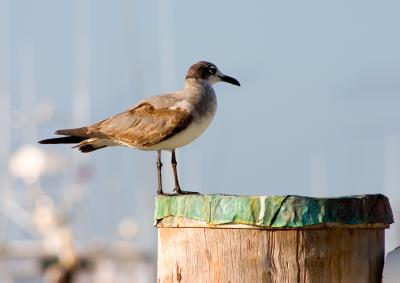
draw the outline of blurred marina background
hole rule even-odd
[[[335,196],[374,193],[383,193],[391,199],[395,222],[399,222],[400,155],[400,39],[398,35],[400,2],[396,1],[336,1],[332,2],[308,1],[259,1],[235,3],[231,1],[115,1],[95,0],[53,1],[48,0],[22,1],[0,0],[0,283],[43,282],[43,276],[51,280],[66,271],[80,269],[75,282],[154,282],[156,266],[156,231],[153,225],[153,204],[156,188],[155,153],[134,151],[126,148],[111,148],[84,155],[68,146],[45,146],[36,144],[38,140],[49,137],[56,129],[81,126],[121,112],[144,97],[179,89],[189,65],[199,60],[212,61],[225,73],[239,79],[241,88],[220,84],[215,86],[219,107],[215,121],[200,139],[178,151],[178,166],[183,189],[204,193],[255,194],[293,194],[315,196]],[[400,244],[400,226],[396,223],[386,233],[386,246],[389,251]],[[164,166],[164,185],[172,190],[172,176],[168,166]],[[164,163],[168,165],[169,154],[164,153]]]

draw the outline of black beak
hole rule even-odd
[[[220,79],[225,82],[235,85],[240,86],[240,85],[239,81],[234,78],[224,75],[223,76],[219,76]]]

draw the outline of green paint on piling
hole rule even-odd
[[[190,195],[168,196],[157,196],[155,202],[155,223],[167,217],[181,217],[204,222],[210,225],[233,224],[244,224],[268,228],[296,228],[329,223],[334,224],[354,225],[375,224],[393,224],[393,218],[389,200],[382,194],[351,196],[332,198],[316,198],[292,195],[280,196],[252,196],[218,195]]]

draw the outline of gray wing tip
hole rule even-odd
[[[82,128],[65,129],[57,130],[55,133],[55,134],[60,135],[67,135],[82,136],[86,135],[86,133],[87,127],[80,127]]]
[[[53,133],[59,135],[63,135],[66,130],[57,130]]]

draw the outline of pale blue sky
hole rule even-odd
[[[56,110],[52,119],[40,125],[35,138],[47,138],[56,128],[75,127],[71,113],[72,99],[78,66],[87,66],[87,84],[90,95],[90,114],[86,122],[94,122],[123,110],[144,97],[181,88],[187,67],[199,60],[210,60],[225,73],[237,78],[243,84],[240,88],[225,84],[216,84],[219,108],[214,122],[200,139],[179,151],[179,168],[183,188],[208,193],[256,194],[293,194],[327,196],[369,193],[386,193],[399,213],[400,165],[400,36],[400,3],[396,1],[270,1],[237,2],[229,1],[43,1],[1,1],[2,7],[6,7],[7,25],[0,28],[2,45],[9,55],[1,65],[6,74],[13,110],[25,111],[21,84],[24,72],[23,54],[30,54],[34,85],[34,103],[51,103]],[[133,215],[140,225],[139,241],[148,247],[147,236],[155,233],[151,221],[156,183],[155,174],[155,154],[118,148],[97,151],[83,160],[96,170],[86,197],[76,211],[76,231],[84,241],[97,236],[113,237],[116,224],[121,217]],[[12,129],[13,150],[23,143],[36,142],[20,134],[20,129]],[[389,248],[399,244],[399,229],[390,229]],[[83,46],[87,52],[86,62],[77,62],[76,51]],[[50,149],[80,156],[65,146]],[[52,179],[46,182],[56,187],[57,181]],[[165,175],[166,184],[171,175]],[[166,153],[165,165],[170,158]]]

